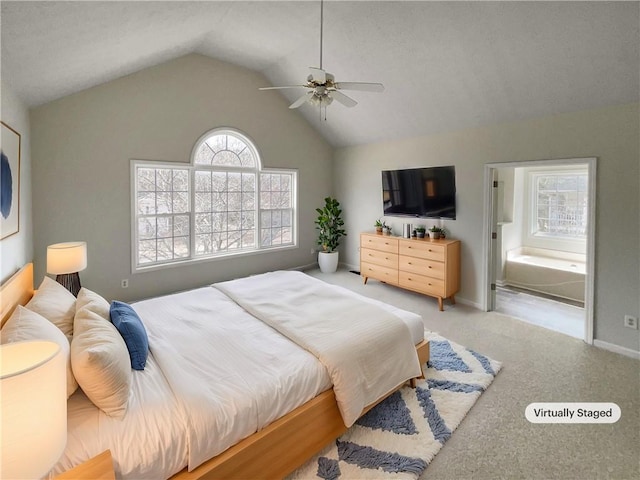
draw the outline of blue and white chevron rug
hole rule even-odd
[[[417,388],[403,387],[366,414],[339,439],[292,474],[288,480],[315,479],[335,480],[376,479],[417,479],[423,472],[482,393],[491,383],[501,367],[501,363],[448,340],[434,333],[424,332],[430,343],[430,358],[425,371],[425,379],[418,382]]]

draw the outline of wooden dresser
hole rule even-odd
[[[365,285],[369,277],[389,284],[438,298],[440,312],[443,311],[443,300],[448,297],[455,305],[455,295],[460,289],[460,240],[452,240],[410,239],[373,233],[360,233],[360,269]]]

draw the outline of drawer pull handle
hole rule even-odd
[[[429,266],[427,267],[430,269],[433,267]]]
[[[412,263],[410,262],[408,262],[408,265],[412,265]]]

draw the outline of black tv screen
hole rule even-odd
[[[456,199],[455,166],[444,166],[442,167],[427,167],[408,169],[382,171],[383,206],[384,216],[410,216],[414,217],[456,219]]]

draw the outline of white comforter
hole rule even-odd
[[[252,316],[223,294],[210,286],[195,290],[136,303],[134,307],[147,328],[151,350],[173,390],[180,407],[175,414],[182,416],[187,427],[189,471],[331,387],[331,382],[324,367],[315,357]]]
[[[383,309],[328,287],[325,283],[300,272],[288,271],[277,271],[213,285],[230,297],[246,310],[316,356],[326,367],[332,380],[338,405],[346,426],[351,426],[359,417],[365,407],[379,400],[408,380],[421,375],[421,369],[410,331],[403,321]]]

